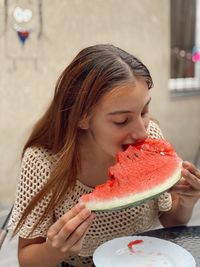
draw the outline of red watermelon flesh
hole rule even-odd
[[[87,207],[93,210],[106,210],[120,208],[131,205],[137,204],[140,202],[160,194],[174,185],[181,177],[181,165],[182,161],[178,156],[175,151],[169,143],[163,139],[151,139],[149,138],[144,141],[130,146],[124,151],[118,153],[116,157],[116,165],[109,167],[109,178],[107,182],[95,187],[94,191],[81,197],[80,201],[85,203]]]

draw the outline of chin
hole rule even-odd
[[[120,152],[124,151],[123,147],[121,146],[117,146],[119,147],[115,147],[115,149],[112,149],[112,148],[108,151],[109,150],[104,150],[108,156],[115,160],[117,153]]]
[[[113,151],[115,150],[111,151],[107,151],[108,158],[109,157],[113,159],[115,159],[116,155],[119,151],[120,150],[116,151],[118,150]]]
[[[120,147],[117,149],[116,150],[113,154],[112,156],[115,158],[117,154],[118,153],[124,151],[123,147]]]

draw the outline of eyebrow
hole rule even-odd
[[[106,115],[114,115],[128,113],[132,113],[132,111],[128,110],[116,110],[118,111],[111,112]],[[145,105],[144,108],[149,105],[149,104],[151,100],[151,96]]]

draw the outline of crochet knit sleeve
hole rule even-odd
[[[172,201],[171,194],[167,192],[166,192],[162,194],[161,194],[158,200],[158,205],[159,211],[167,211],[171,209],[172,205]],[[163,134],[160,128],[157,123],[151,120],[148,126],[147,132],[148,130],[148,136],[151,138],[156,139],[160,138],[164,138]]]
[[[148,136],[151,138],[156,139],[162,138],[163,139],[164,137],[162,132],[160,128],[157,123],[152,120],[150,120],[147,131],[148,132]]]
[[[14,230],[21,217],[23,212],[32,199],[41,189],[50,176],[50,163],[48,159],[48,155],[46,150],[39,148],[33,147],[35,148],[28,148],[25,152],[22,162],[20,175],[18,183],[16,198],[9,224],[9,229]],[[19,236],[26,238],[31,231],[33,226],[41,216],[48,203],[50,199],[50,196],[46,197],[36,205],[32,212],[30,213],[22,227],[18,233]],[[53,219],[53,214],[49,214],[43,221],[29,237],[29,238],[33,238],[41,236],[45,238],[48,229],[52,223]]]

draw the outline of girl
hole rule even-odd
[[[116,153],[123,150],[128,144],[132,144],[148,137],[155,138],[162,137],[159,127],[150,119],[149,112],[150,95],[149,90],[153,84],[149,71],[137,58],[117,47],[110,45],[96,45],[82,50],[62,73],[56,85],[54,97],[48,109],[35,126],[24,148],[21,170],[16,199],[11,219],[11,227],[19,237],[19,263],[21,267],[54,267],[65,261],[62,266],[92,266],[92,255],[96,247],[107,240],[124,235],[131,235],[148,230],[159,219],[163,226],[169,226],[187,223],[191,216],[193,208],[200,195],[200,172],[189,162],[183,162],[182,180],[169,193],[165,193],[156,200],[150,200],[139,206],[116,211],[93,214],[82,204],[77,203],[79,198],[82,194],[91,192],[96,185],[103,183],[107,180],[107,171],[110,165],[114,165]]]

